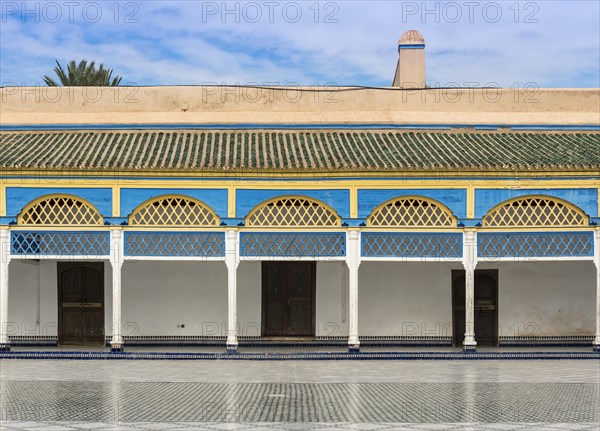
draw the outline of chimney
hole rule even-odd
[[[392,86],[404,88],[424,88],[426,83],[425,78],[425,42],[423,37],[417,30],[409,30],[403,34],[398,43],[398,47],[399,57],[395,75]]]

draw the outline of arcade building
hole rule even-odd
[[[399,41],[399,60],[392,87],[331,89],[260,87],[179,87],[95,88],[93,98],[89,88],[1,88],[0,122],[0,349],[33,344],[83,347],[108,345],[114,352],[145,343],[216,343],[233,353],[246,341],[344,343],[352,353],[373,342],[412,346],[454,346],[470,351],[488,346],[583,345],[600,351],[600,89],[495,89],[425,88],[424,39],[412,30]]]

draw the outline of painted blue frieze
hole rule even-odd
[[[484,217],[486,213],[499,204],[507,200],[521,196],[534,195],[540,195],[556,197],[567,201],[580,208],[588,215],[592,217],[598,217],[598,188],[577,188],[575,189],[520,189],[516,190],[510,189],[475,189],[475,217],[480,218]]]
[[[191,197],[199,200],[211,207],[220,218],[226,218],[228,213],[228,193],[227,189],[202,189],[198,188],[182,189],[140,188],[122,188],[120,191],[120,213],[121,217],[126,217],[131,214],[134,209],[146,201],[152,198],[164,195],[181,195]]]
[[[103,217],[108,217],[112,216],[112,188],[48,188],[40,187],[36,188],[32,187],[7,187],[6,192],[6,211],[7,217],[16,217],[27,204],[34,200],[43,196],[55,194],[64,194],[76,196],[86,200],[96,207]]]

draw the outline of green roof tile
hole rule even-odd
[[[462,130],[440,131],[356,130],[230,130],[138,130],[120,131],[8,131],[0,133],[0,167],[4,169],[41,169],[146,170],[157,169],[187,171],[260,171],[273,170],[336,171],[423,171],[450,170],[525,170],[560,169],[591,170],[600,169],[600,132],[525,131],[517,132],[495,131],[468,131]]]

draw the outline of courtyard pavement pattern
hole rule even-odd
[[[0,360],[0,429],[5,430],[250,430],[494,430],[600,430],[600,360],[463,361],[287,361],[283,362],[247,361],[150,361]]]

